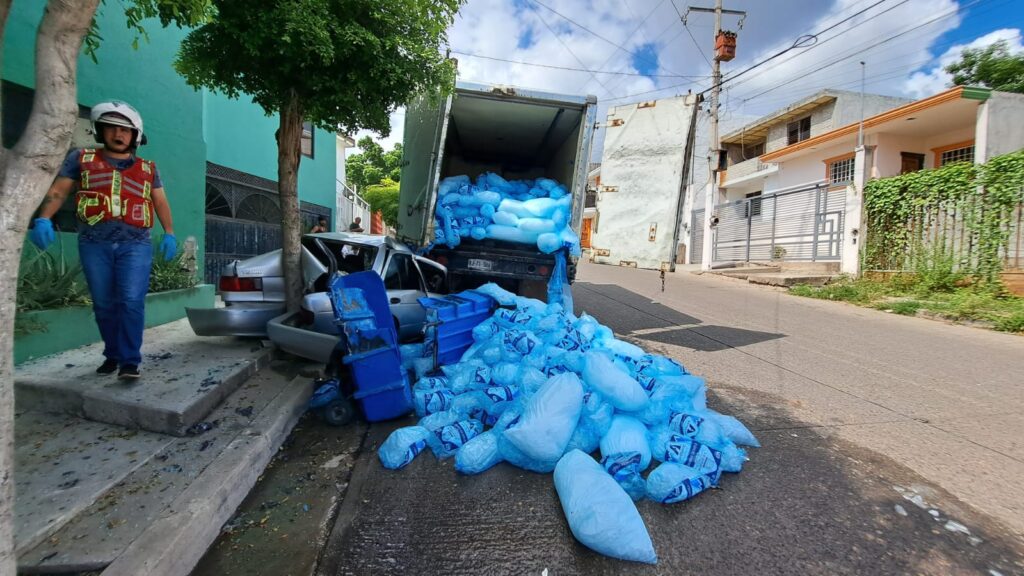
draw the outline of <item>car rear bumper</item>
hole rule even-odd
[[[282,314],[286,310],[282,302],[268,303],[248,302],[235,304],[221,308],[186,308],[186,313],[190,324],[194,332],[200,336],[255,336],[262,337],[267,335],[267,323],[273,318]]]
[[[270,320],[266,325],[268,337],[281,349],[291,354],[325,364],[329,362],[332,353],[339,341],[339,337],[335,335],[325,334],[298,326],[295,321],[298,313],[284,313]]]

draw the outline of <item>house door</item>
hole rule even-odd
[[[924,154],[901,152],[901,169],[900,174],[905,174],[918,171],[924,169]]]
[[[581,236],[581,244],[583,248],[591,248],[591,240],[592,232],[593,218],[585,218],[582,223]]]

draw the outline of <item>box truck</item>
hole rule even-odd
[[[572,198],[569,226],[578,234],[581,224],[597,101],[596,97],[561,95],[507,86],[460,82],[448,97],[422,97],[406,108],[397,236],[404,243],[424,247],[434,242],[435,213],[439,184],[446,177],[465,174],[475,179],[480,173],[493,172],[509,180],[549,177],[564,185]],[[434,244],[427,255],[448,268],[451,291],[459,291],[493,281],[517,293],[534,296],[542,294],[554,267],[554,256],[541,253],[535,244],[512,243],[491,239],[476,240],[466,237],[455,248]],[[575,263],[569,265],[570,282],[575,272]]]

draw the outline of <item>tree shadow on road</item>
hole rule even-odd
[[[578,282],[573,285],[573,291],[576,314],[587,312],[596,316],[601,323],[609,324],[612,320],[604,318],[608,314],[614,314],[616,318],[629,319],[627,324],[615,327],[617,331],[629,331],[685,325],[700,324],[701,320],[682,313],[662,304],[653,302],[647,297],[614,285],[600,285],[583,282]]]
[[[784,334],[756,331],[716,325],[702,325],[703,321],[651,300],[647,297],[614,285],[601,285],[579,282],[574,285],[574,301],[577,314],[587,311],[598,316],[599,321],[613,328],[617,333],[624,334],[641,331],[641,334],[630,334],[634,338],[684,347],[703,352],[711,352],[740,347],[785,337]],[[660,330],[644,333],[656,329]]]

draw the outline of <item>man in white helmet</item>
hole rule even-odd
[[[140,377],[141,349],[144,326],[144,307],[153,255],[150,232],[155,215],[165,230],[159,248],[165,260],[173,258],[177,250],[170,209],[159,173],[154,163],[135,156],[136,148],[146,142],[141,115],[125,102],[111,101],[97,104],[90,113],[96,140],[103,148],[72,149],[68,154],[33,223],[30,240],[44,251],[55,238],[51,219],[72,191],[76,191],[80,259],[93,302],[96,321],[105,344],[104,361],[96,371],[99,375],[117,372],[120,379],[136,379]]]

